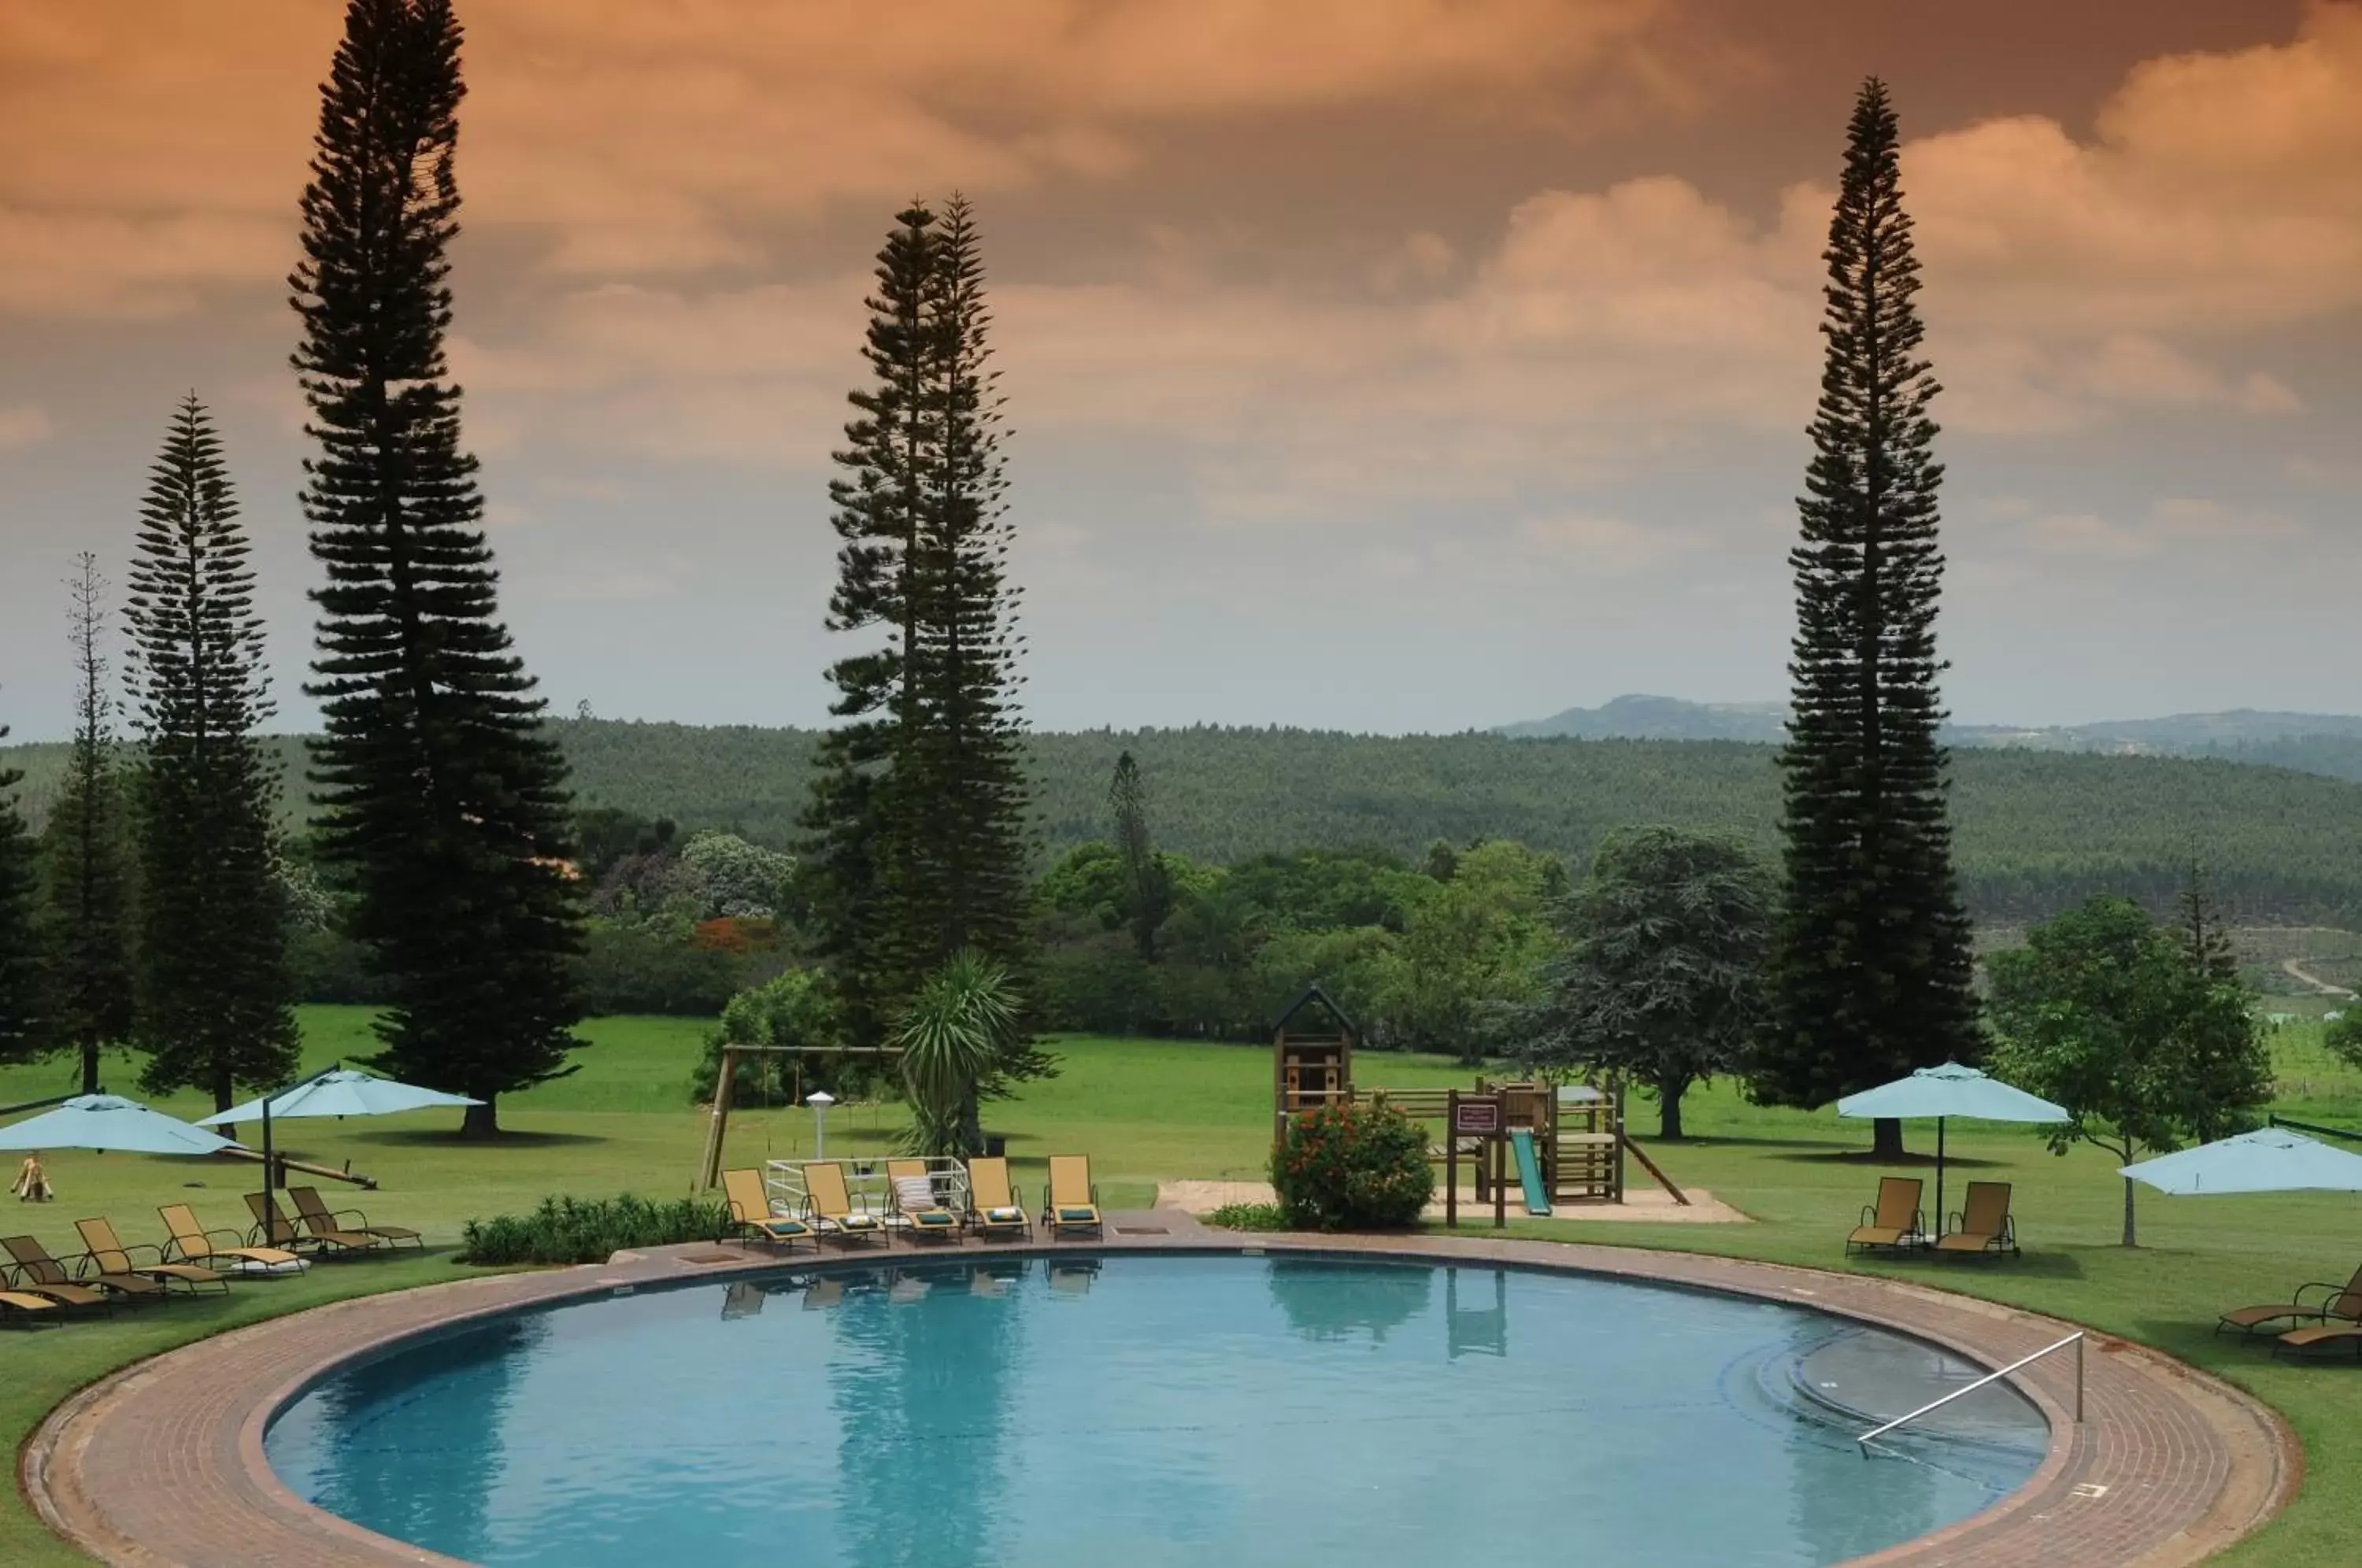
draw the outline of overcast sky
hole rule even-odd
[[[2362,617],[2362,4],[2255,0],[459,0],[468,29],[454,358],[520,648],[555,704],[611,716],[809,724],[825,710],[826,481],[857,365],[866,272],[892,213],[912,193],[968,192],[988,235],[1040,727],[1263,722],[1394,731],[1484,726],[1637,690],[1721,701],[1781,697],[1792,608],[1786,564],[1819,365],[1819,255],[1853,87],[1873,71],[1895,85],[1944,429],[1948,699],[1963,721],[2054,723],[2241,705],[2357,711]],[[0,720],[28,739],[68,727],[63,576],[85,548],[120,582],[139,491],[175,401],[194,388],[219,414],[264,575],[285,723],[305,723],[311,568],[296,505],[303,445],[285,286],[317,94],[343,10],[329,0],[0,0]]]

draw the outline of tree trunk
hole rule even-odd
[[[2135,1194],[2135,1184],[2131,1178],[2124,1178],[2124,1201],[2122,1245],[2127,1248],[2137,1248]],[[2129,1164],[2131,1157],[2128,1154],[2126,1159]]]
[[[488,1096],[483,1104],[466,1107],[461,1132],[463,1139],[488,1139],[499,1136],[496,1099]]]
[[[1904,1143],[1902,1121],[1898,1119],[1881,1118],[1873,1121],[1873,1159],[1895,1161],[1904,1158],[1906,1154]]]
[[[1684,1136],[1682,1115],[1682,1102],[1685,1086],[1660,1084],[1658,1096],[1660,1108],[1660,1140],[1682,1140]]]
[[[94,1095],[100,1092],[99,1070],[100,1061],[100,1043],[95,1030],[85,1031],[82,1043],[82,1094]]]

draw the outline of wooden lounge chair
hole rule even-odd
[[[2287,1303],[2245,1307],[2222,1314],[2215,1328],[2218,1333],[2233,1329],[2247,1338],[2264,1331],[2284,1338],[2283,1324],[2308,1321],[2317,1325],[2362,1324],[2362,1266],[2357,1268],[2352,1279],[2344,1286],[2323,1283],[2310,1283],[2299,1287]],[[2308,1302],[2308,1292],[2322,1291],[2320,1298]]]
[[[974,1158],[967,1163],[969,1207],[965,1218],[968,1226],[988,1235],[1013,1233],[1031,1240],[1031,1218],[1017,1201],[1006,1157],[995,1156]]]
[[[907,1234],[929,1236],[948,1242],[957,1241],[960,1233],[959,1217],[934,1196],[933,1179],[924,1162],[917,1159],[889,1160],[886,1166],[893,1213],[901,1218]]]
[[[358,1234],[374,1239],[391,1247],[407,1242],[424,1251],[423,1233],[414,1229],[394,1225],[371,1225],[364,1212],[356,1209],[331,1210],[315,1187],[291,1187],[286,1190],[297,1211],[298,1223],[315,1235],[329,1232]],[[339,1223],[348,1217],[360,1221],[354,1224]]]
[[[38,1293],[51,1287],[72,1286],[98,1289],[133,1303],[163,1297],[165,1286],[160,1283],[133,1274],[87,1273],[79,1282],[36,1236],[21,1235],[0,1239],[0,1245],[12,1260],[18,1287]]]
[[[157,1211],[167,1226],[171,1240],[159,1252],[169,1261],[177,1253],[180,1261],[211,1267],[217,1264],[227,1264],[227,1272],[267,1275],[298,1273],[309,1264],[295,1253],[277,1247],[216,1243],[216,1239],[226,1237],[237,1243],[241,1233],[225,1227],[209,1231],[200,1224],[189,1205],[162,1205]]]
[[[2020,1256],[2011,1213],[2012,1185],[2005,1182],[1973,1181],[1969,1184],[1963,1209],[1953,1218],[1952,1228],[1936,1241],[1935,1250],[1941,1254],[1995,1255],[2003,1253]]]
[[[1049,1179],[1045,1188],[1043,1222],[1053,1239],[1069,1231],[1101,1231],[1102,1224],[1096,1187],[1090,1177],[1087,1155],[1052,1155],[1049,1161]]]
[[[1924,1185],[1919,1178],[1882,1177],[1876,1205],[1863,1209],[1860,1224],[1846,1240],[1846,1253],[1874,1249],[1906,1250],[1924,1241],[1924,1225],[1919,1207]]]
[[[2333,1348],[2350,1346],[2362,1357],[2362,1323],[2323,1323],[2284,1332],[2277,1337],[2273,1350],[2276,1356],[2293,1353],[2303,1354],[2326,1347]]]
[[[135,1248],[121,1242],[109,1220],[102,1218],[76,1220],[77,1229],[86,1248],[85,1257],[101,1274],[142,1275],[168,1286],[178,1283],[193,1293],[209,1286],[226,1293],[229,1275],[211,1268],[192,1264],[173,1264],[164,1261],[163,1249],[151,1243]],[[138,1261],[137,1253],[154,1253],[155,1262],[143,1264]]]
[[[27,1292],[9,1289],[0,1289],[0,1320],[25,1321],[48,1321],[47,1315],[60,1311],[59,1304],[46,1297]]]
[[[843,1165],[836,1162],[815,1162],[801,1166],[807,1195],[807,1220],[823,1235],[834,1234],[842,1239],[872,1237],[890,1246],[890,1232],[880,1217],[855,1205],[850,1194]]]
[[[737,1234],[790,1248],[797,1238],[810,1238],[817,1251],[817,1234],[804,1220],[774,1214],[760,1172],[751,1168],[728,1170],[723,1173],[724,1192],[728,1206],[729,1227],[717,1241]]]
[[[289,1222],[269,1193],[247,1193],[244,1199],[256,1222],[247,1238],[249,1244],[265,1244],[299,1253],[307,1247],[322,1250],[326,1256],[355,1256],[376,1251],[382,1243],[371,1236],[333,1229],[303,1229]]]

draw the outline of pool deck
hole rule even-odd
[[[698,1278],[723,1278],[778,1268],[778,1253],[730,1242],[619,1254],[605,1264],[496,1275],[336,1303],[202,1342],[114,1374],[60,1406],[26,1447],[20,1471],[25,1492],[50,1527],[100,1561],[127,1568],[355,1568],[455,1562],[364,1530],[298,1501],[267,1468],[261,1441],[270,1414],[315,1376],[351,1357],[452,1322],[528,1306]],[[2030,1482],[1993,1507],[1945,1529],[1857,1561],[1879,1568],[2003,1568],[2071,1562],[2077,1568],[2172,1568],[2203,1560],[2269,1518],[2293,1494],[2301,1472],[2301,1448],[2278,1417],[2257,1402],[2171,1358],[2094,1333],[2086,1363],[2085,1424],[2074,1425],[2072,1352],[2047,1358],[2014,1379],[2051,1420],[2052,1448]],[[950,1254],[1207,1251],[1287,1255],[1347,1253],[1578,1272],[1704,1288],[1826,1310],[1932,1341],[1989,1367],[2005,1365],[2073,1331],[2072,1324],[1903,1282],[1713,1257],[1485,1237],[1249,1235],[1208,1230],[1176,1209],[1110,1214],[1103,1240],[1051,1243],[831,1247],[827,1260],[858,1267]]]

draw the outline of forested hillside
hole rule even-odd
[[[1516,838],[1583,863],[1604,833],[1622,825],[1652,822],[1727,826],[1773,850],[1778,784],[1771,748],[1734,743],[1516,740],[1491,735],[1379,737],[1297,731],[1202,729],[1039,734],[1031,743],[1041,790],[1044,856],[1106,832],[1105,786],[1118,753],[1131,748],[1147,779],[1159,845],[1200,859],[1225,863],[1259,851],[1370,845],[1415,856],[1435,839]],[[2362,925],[2362,785],[2224,760],[1963,749],[1954,758],[1959,859],[1972,911],[1988,922],[2036,916],[2099,889],[2167,900],[2193,850],[2207,859],[2237,918],[2248,922]],[[572,761],[582,802],[675,818],[686,828],[728,826],[768,845],[791,844],[807,779],[812,732],[566,720],[555,725]],[[24,747],[10,754],[28,772],[28,803],[38,815],[57,770],[55,748]]]

